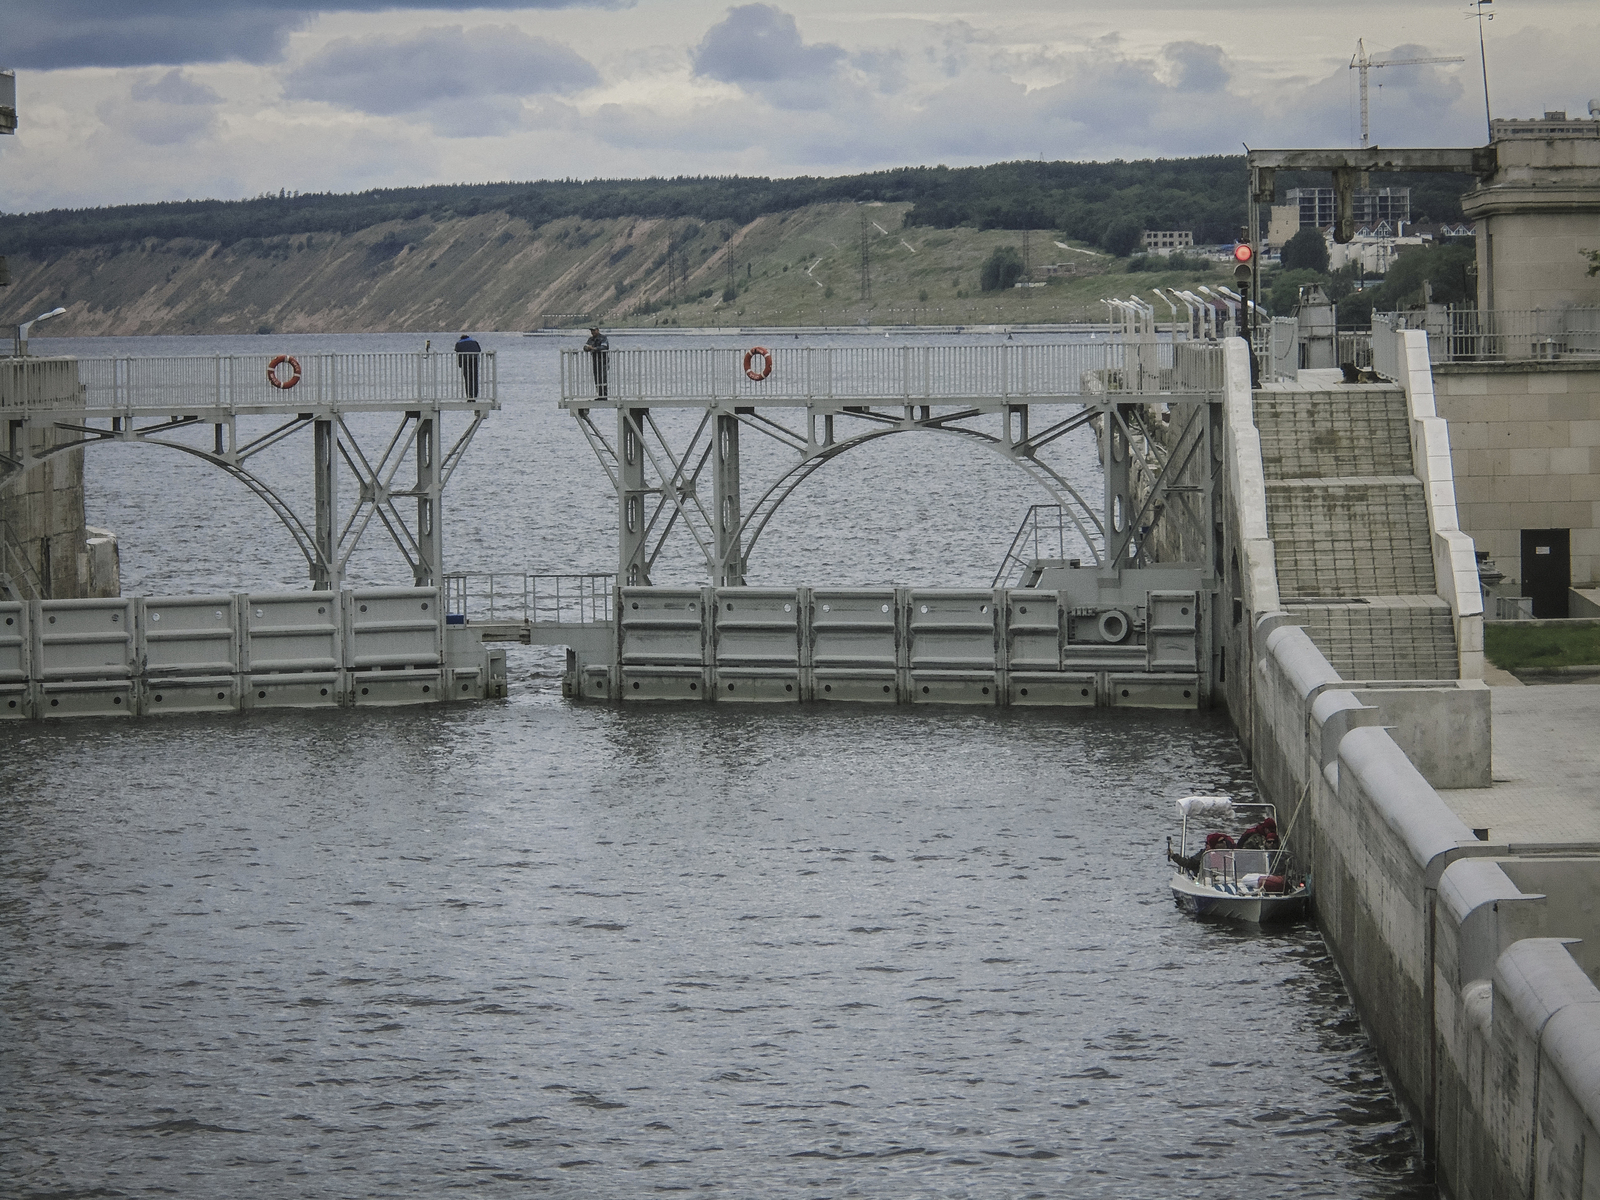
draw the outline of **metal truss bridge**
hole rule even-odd
[[[287,356],[250,355],[90,358],[15,358],[0,360],[0,418],[7,424],[0,445],[0,491],[49,456],[109,442],[133,442],[168,447],[207,461],[240,481],[274,510],[306,558],[315,590],[339,590],[349,557],[374,519],[386,529],[420,587],[443,587],[441,505],[444,488],[487,414],[499,408],[495,355],[481,354],[463,370],[453,353],[378,353]],[[308,437],[307,456],[315,484],[313,513],[297,512],[285,496],[252,468],[255,456],[296,436]],[[394,431],[385,440],[359,436],[347,419],[356,414],[392,414]],[[337,479],[341,461],[359,485],[359,500],[350,513],[337,512]],[[464,413],[466,426],[449,444],[444,439],[444,415]],[[192,437],[210,426],[209,441]]]
[[[700,547],[713,587],[743,586],[749,554],[779,506],[816,470],[850,450],[890,434],[919,431],[964,437],[1001,454],[1051,493],[1099,568],[1113,572],[1134,562],[1170,491],[1207,489],[1221,458],[1219,405],[1223,388],[1223,348],[1214,343],[1144,340],[948,346],[784,347],[747,355],[732,349],[613,350],[600,370],[586,351],[562,351],[560,404],[575,415],[617,494],[619,539],[618,577],[623,586],[644,586],[669,534],[681,525]],[[1099,430],[1104,494],[1091,500],[1042,455],[1059,438],[1090,425]],[[772,439],[794,452],[793,464],[763,486],[747,510],[741,498],[739,442],[742,430]],[[688,440],[674,446],[651,412],[656,409],[698,409],[702,415]],[[1176,429],[1151,437],[1149,405],[1161,405]],[[616,410],[615,433],[596,416],[599,410]],[[1188,480],[1195,464],[1206,464],[1201,485]]]

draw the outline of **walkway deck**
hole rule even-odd
[[[1600,684],[1555,684],[1546,686],[1495,686],[1491,691],[1493,734],[1493,787],[1477,789],[1439,790],[1440,797],[1469,827],[1490,829],[1490,840],[1513,843],[1570,843],[1574,850],[1600,850],[1600,749],[1595,742],[1595,730],[1600,728]]]

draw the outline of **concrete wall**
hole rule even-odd
[[[1254,747],[1256,706],[1253,702],[1255,649],[1258,615],[1280,610],[1274,549],[1267,525],[1264,469],[1259,434],[1255,426],[1248,349],[1241,338],[1225,341],[1224,478],[1225,483],[1222,612],[1220,624],[1223,645],[1222,692],[1247,751]]]
[[[8,476],[0,490],[0,539],[9,538],[9,550],[27,559],[28,573],[39,581],[45,597],[62,599],[119,596],[120,579],[114,534],[97,529],[92,546],[84,517],[84,449],[60,452],[17,478]],[[50,396],[78,386],[76,362],[69,359],[29,358],[0,362],[0,419],[8,406],[24,404],[31,396]],[[27,450],[36,455],[74,440],[74,434],[59,429],[34,432]],[[21,450],[15,442],[22,432],[0,425],[0,450]]]
[[[1581,910],[1594,893],[1600,866],[1595,860],[1514,860],[1451,864],[1441,877],[1435,954],[1436,1140],[1438,1177],[1444,1191],[1458,1200],[1494,1200],[1506,1196],[1576,1197],[1593,1195],[1600,1186],[1600,991],[1595,988],[1596,955],[1572,935],[1590,927]]]
[[[1161,502],[1159,515],[1143,545],[1154,561],[1160,563],[1204,563],[1207,551],[1205,528],[1207,503],[1204,472],[1207,468],[1202,450],[1191,457],[1187,466],[1170,482],[1199,489],[1193,492],[1170,491]],[[1144,405],[1144,420],[1165,456],[1178,445],[1189,409],[1180,407],[1166,412],[1166,405]]]
[[[1489,742],[1482,681],[1464,680],[1456,695],[1434,689],[1348,688],[1289,614],[1267,608],[1277,597],[1259,490],[1260,450],[1244,420],[1231,419],[1228,431],[1228,553],[1241,563],[1233,588],[1250,617],[1227,627],[1228,698],[1263,792],[1286,814],[1291,846],[1313,873],[1318,920],[1402,1108],[1417,1129],[1444,1195],[1473,1200],[1514,1196],[1565,1198],[1600,1195],[1600,988],[1600,950],[1576,940],[1600,919],[1600,858],[1477,840],[1428,782],[1424,770],[1449,777],[1452,747]]]
[[[1437,413],[1448,421],[1459,524],[1507,575],[1507,583],[1521,579],[1521,529],[1570,528],[1573,582],[1593,582],[1600,567],[1600,362],[1502,363],[1441,364],[1433,368]]]

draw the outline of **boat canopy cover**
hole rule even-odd
[[[1231,817],[1233,813],[1233,805],[1230,797],[1224,796],[1189,796],[1177,800],[1177,807],[1181,817],[1212,818]]]

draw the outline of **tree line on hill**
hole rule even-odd
[[[1050,230],[1125,257],[1137,248],[1142,229],[1191,229],[1198,244],[1234,241],[1245,222],[1245,161],[1240,155],[1103,163],[1022,161],[967,168],[913,167],[830,178],[690,177],[615,180],[510,182],[379,189],[353,194],[279,192],[244,200],[195,200],[0,215],[0,252],[42,258],[73,249],[179,239],[226,245],[292,234],[325,233],[347,234],[388,222],[450,219],[501,211],[536,228],[560,219],[675,218],[746,223],[764,215],[832,202],[907,202],[906,226]],[[1459,218],[1459,194],[1471,181],[1450,176],[1394,176],[1385,181],[1413,188],[1413,212],[1439,221]],[[1279,187],[1322,185],[1325,179],[1280,176]]]

